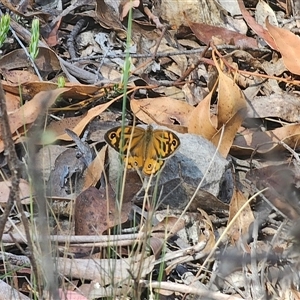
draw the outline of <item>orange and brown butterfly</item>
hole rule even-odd
[[[127,168],[129,169],[133,168],[142,170],[144,174],[150,176],[151,174],[155,175],[163,166],[165,161],[164,160],[169,157],[176,151],[180,144],[180,140],[176,134],[168,130],[154,129],[150,124],[146,129],[139,127],[125,126],[124,129],[123,141],[122,138],[122,127],[116,127],[106,132],[104,137],[106,142],[118,152],[122,154],[121,158],[124,163],[126,162],[126,158],[128,157],[128,161]]]

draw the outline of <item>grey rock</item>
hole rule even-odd
[[[215,147],[212,143],[200,136],[192,134],[184,134],[176,133],[180,139],[181,145],[174,155],[167,159],[164,167],[160,174],[158,172],[157,176],[147,179],[152,181],[149,184],[150,188],[147,194],[152,195],[153,200],[157,199],[162,207],[170,206],[172,208],[184,208],[191,198],[200,182],[203,180],[199,192],[197,193],[198,199],[201,203],[201,198],[205,197],[201,190],[208,192],[226,203],[230,201],[233,191],[232,176],[230,167],[230,163],[217,152]],[[119,160],[119,154],[109,146],[108,158],[109,156],[109,179],[113,189],[116,184],[118,176],[122,175],[122,167]],[[136,197],[141,200],[144,198],[144,194],[142,193]]]

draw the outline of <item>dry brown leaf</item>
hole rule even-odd
[[[222,139],[219,149],[218,149],[220,154],[224,157],[228,157],[227,156],[231,148],[237,132],[240,127],[241,124],[245,117],[246,113],[246,108],[245,108],[235,113],[235,115],[225,124],[224,125],[224,131],[221,127],[218,131],[211,139],[211,142],[217,147],[219,143],[220,139]]]
[[[228,235],[231,239],[231,242],[234,244],[248,232],[250,224],[254,221],[254,217],[249,203],[239,214],[239,215],[228,231]],[[247,201],[247,200],[244,195],[240,191],[235,189],[232,199],[230,203],[228,224],[230,223],[234,216],[238,213],[241,208]]]
[[[123,20],[127,15],[128,14],[130,9],[139,7],[140,3],[141,0],[132,0],[134,1],[129,0],[123,1],[125,0],[121,1],[119,9],[120,13],[120,20],[123,21]]]
[[[53,132],[55,136],[57,136],[65,134],[65,129],[68,128],[68,129],[73,128],[84,118],[86,114],[75,117],[71,117],[62,119],[57,121],[53,121],[47,126],[47,130]]]
[[[100,178],[104,169],[104,164],[105,156],[107,148],[107,144],[106,146],[102,147],[95,158],[89,166],[85,172],[83,189],[81,190],[83,191],[88,188],[96,185]]]
[[[222,139],[219,149],[220,153],[225,157],[226,157],[230,149],[238,129],[242,123],[246,113],[247,103],[242,92],[236,83],[230,77],[223,73],[217,61],[215,56],[215,52],[213,50],[212,55],[219,74],[218,95],[218,125],[219,131],[212,139],[213,144],[217,146],[221,137]],[[221,129],[225,125],[223,134]]]
[[[294,188],[296,185],[295,177],[295,173],[292,167],[285,164],[279,165],[272,165],[252,170],[246,174],[246,178],[260,190],[268,188],[263,194],[269,202],[271,204],[286,217],[293,221],[299,220],[300,213],[300,209],[297,196],[296,197],[292,196],[294,193]]]
[[[0,64],[2,68],[9,71],[14,70],[25,68],[30,68],[31,64],[28,58],[28,54],[22,49],[17,49],[12,51],[5,55],[0,58]],[[45,75],[54,71],[60,70],[61,68],[58,58],[55,53],[55,52],[48,48],[43,47],[39,47],[39,52],[37,58],[35,59],[35,63],[40,70],[42,70]]]
[[[227,75],[221,70],[220,66],[217,61],[215,55],[214,50],[212,53],[215,64],[219,74],[218,97],[218,128],[221,128],[225,124],[239,111],[247,107],[246,101],[242,92],[238,86],[234,81],[234,80]]]
[[[117,32],[118,35],[123,39],[125,39],[127,34],[126,35],[126,31],[123,28],[122,24],[119,19],[118,13],[115,11],[114,7],[109,5],[103,0],[96,0],[96,19],[100,24],[103,27],[107,29],[112,29]]]
[[[2,81],[3,86],[4,90],[12,93],[18,95],[20,94],[20,86],[23,99],[30,99],[34,97],[38,93],[44,91],[54,90],[58,88],[58,84],[48,81],[42,81],[28,82],[21,84],[23,85],[17,84],[11,85],[6,82]],[[102,88],[96,86],[90,85],[78,84],[70,83],[66,83],[64,87],[69,89],[64,93],[64,97],[76,100],[80,100],[90,98],[97,98],[105,96],[106,91],[110,89],[110,86]]]
[[[203,209],[198,208],[198,210],[201,215],[201,227],[202,227],[199,231],[198,243],[199,242],[204,241],[206,241],[206,243],[205,247],[202,251],[205,253],[210,253],[214,247],[216,242],[215,243],[215,238],[214,229],[213,225],[209,216]]]
[[[278,145],[278,141],[282,141],[292,148],[299,147],[300,131],[300,124],[293,124],[291,125],[287,125],[283,127],[273,130],[265,132],[256,132],[242,136],[240,135],[235,138],[231,151],[236,154],[243,154],[252,153],[256,148],[258,153],[266,153],[270,151],[275,149],[277,150],[282,149],[282,146]]]
[[[156,259],[159,259],[161,252],[162,249],[165,244],[165,240],[164,236],[163,238],[150,237],[149,241],[149,245],[152,252],[155,255]]]
[[[19,128],[23,132],[24,127],[29,127],[30,123],[31,125],[41,113],[42,111],[46,111],[48,108],[50,106],[56,101],[57,97],[69,90],[65,88],[61,88],[54,90],[50,91],[46,91],[38,93],[32,100],[28,101],[16,111],[9,115],[9,120],[11,132],[13,135]],[[0,152],[4,150],[3,144],[0,144]]]
[[[32,73],[32,72],[21,70],[11,70],[9,71],[5,69],[2,69],[1,73],[5,79],[9,84],[21,86],[20,85],[24,84],[22,83],[37,81],[39,80],[38,76]]]
[[[50,32],[45,35],[45,33],[43,36],[45,40],[49,46],[49,47],[53,47],[59,44],[60,40],[59,32],[58,32],[60,28],[62,20],[62,17],[58,17],[58,20],[55,25]]]
[[[213,39],[215,42],[216,38],[220,41],[216,44],[230,44],[234,43],[234,45],[242,47],[246,47],[255,48],[257,47],[257,43],[255,39],[231,30],[222,27],[214,26],[208,24],[202,23],[196,23],[188,21],[190,27],[193,32],[198,39],[208,45]]]
[[[30,204],[32,192],[31,193],[31,188],[28,182],[23,179],[20,179],[19,188],[19,195],[22,204]],[[9,181],[3,181],[1,182],[0,183],[0,203],[5,203],[8,201],[10,192],[11,184],[11,182]]]
[[[260,37],[272,48],[275,50],[278,50],[276,44],[271,36],[268,31],[264,29],[261,25],[259,25],[246,9],[244,5],[244,4],[243,0],[237,0],[244,19],[247,23],[250,28]]]
[[[124,202],[120,210],[116,204],[114,192],[108,184],[107,188],[103,187],[99,190],[94,187],[91,187],[82,192],[77,198],[75,202],[75,235],[96,235],[101,234],[108,229],[113,227],[116,225],[124,223],[128,219],[128,215],[132,205],[131,202],[125,203]]]
[[[97,106],[89,110],[88,112],[83,119],[72,128],[69,128],[79,136],[80,136],[83,130],[90,121],[104,111],[113,103],[118,99],[114,99],[108,102]],[[56,137],[55,140],[58,139],[67,141],[71,141],[72,140],[70,136],[69,135],[65,133]]]
[[[40,81],[26,82],[21,85],[17,83],[18,84],[10,84],[2,80],[2,84],[5,91],[12,93],[16,95],[20,95],[20,87],[21,89],[22,99],[26,99],[25,100],[33,98],[37,93],[44,91],[54,90],[58,88],[58,85],[55,83],[47,81]]]
[[[6,102],[7,110],[8,114],[10,114],[19,109],[20,107],[20,97],[10,93],[5,93]]]
[[[282,55],[283,59],[285,65],[288,70],[295,74],[300,74],[300,59],[299,54],[300,42],[300,38],[296,35],[290,31],[285,29],[274,26],[269,23],[268,19],[266,19],[266,26],[268,30],[275,42],[279,50]]]
[[[40,114],[42,110],[44,111],[56,101],[57,97],[61,95],[69,89],[63,88],[50,91],[39,92],[32,100],[28,101],[15,112],[9,115],[9,119],[11,131],[11,133],[15,133],[17,129],[26,125],[33,123]]]
[[[185,224],[184,220],[182,219],[178,220],[178,218],[173,216],[167,216],[155,226],[152,228],[152,232],[151,236],[157,238],[165,238],[167,234],[170,237],[177,233],[180,230],[184,228]],[[173,226],[176,225],[176,227]]]
[[[188,132],[191,133],[200,135],[209,140],[215,135],[217,131],[216,126],[213,125],[210,115],[210,111],[211,99],[213,92],[212,90],[204,99],[200,101],[196,108],[190,113],[190,119],[188,125]]]
[[[187,126],[188,124],[190,114],[195,108],[183,101],[173,99],[169,97],[160,97],[151,99],[149,98],[137,100],[131,100],[130,103],[131,109],[137,118],[141,119],[145,124],[157,123],[161,125],[173,125],[176,120],[180,125]]]

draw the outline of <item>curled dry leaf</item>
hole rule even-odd
[[[217,68],[219,74],[218,97],[218,127],[219,131],[211,140],[216,147],[219,143],[221,137],[222,138],[219,149],[220,153],[225,157],[226,157],[230,149],[237,132],[237,131],[245,117],[247,105],[246,101],[242,92],[238,86],[233,79],[228,76],[221,70],[220,66],[217,61],[215,56],[215,52],[213,50],[213,59]],[[222,128],[224,125],[224,132],[222,135]]]
[[[204,99],[200,101],[196,108],[190,113],[190,118],[188,124],[188,132],[190,133],[197,134],[202,136],[208,140],[211,140],[214,135],[216,134],[217,130],[217,124],[213,124],[210,114],[211,99],[213,92],[212,90]]]
[[[160,238],[154,237],[150,237],[149,243],[150,245],[151,250],[154,255],[156,259],[158,259],[161,253],[161,251],[164,245],[165,241],[165,240]]]
[[[79,100],[96,97],[100,97],[105,95],[105,91],[109,90],[110,86],[103,88],[98,87],[94,85],[86,85],[77,83],[77,84],[70,83],[66,83],[64,87],[69,89],[64,93],[65,97],[70,99]],[[32,98],[38,93],[44,91],[54,90],[58,88],[58,84],[53,82],[45,81],[34,81],[32,82],[27,82],[21,85],[22,97],[27,100]],[[10,85],[4,83],[3,86],[5,91],[15,94],[19,95],[20,91],[20,84]]]
[[[52,28],[51,32],[48,33],[46,37],[46,35],[44,36],[45,40],[49,46],[49,47],[53,47],[59,44],[60,40],[60,38],[58,34],[58,32],[60,28],[62,20],[62,16],[56,23],[54,27]]]
[[[88,167],[85,172],[83,189],[81,190],[83,191],[88,188],[96,185],[100,178],[104,169],[104,165],[105,155],[107,149],[107,145],[106,145],[98,152],[95,158],[92,162]]]
[[[265,23],[267,18],[271,21],[272,25],[277,26],[278,26],[278,23],[275,12],[273,10],[269,5],[269,4],[262,0],[259,0],[256,7],[255,14],[255,18],[258,24],[259,24],[265,28],[266,28]]]
[[[295,74],[300,74],[300,61],[299,54],[300,42],[300,38],[296,35],[290,31],[283,28],[279,28],[270,24],[267,18],[266,23],[266,27],[274,40],[277,46],[279,51],[282,55],[284,63],[287,69],[291,72]]]
[[[249,228],[250,224],[254,221],[254,217],[249,203],[241,212],[240,210],[243,205],[247,202],[247,200],[243,194],[243,193],[236,189],[235,189],[229,208],[229,219],[227,225],[228,227],[234,216],[235,216],[239,213],[238,217],[237,218],[228,231],[227,235],[231,238],[231,243],[234,244],[240,240],[249,230]]]
[[[238,86],[234,81],[234,80],[227,75],[222,71],[220,66],[216,59],[214,50],[213,53],[213,59],[215,63],[219,75],[218,96],[218,128],[221,128],[225,124],[239,111],[247,107],[246,101],[242,92]]]
[[[208,214],[202,209],[197,208],[201,216],[200,219],[200,226],[199,231],[198,242],[204,241],[206,242],[206,246],[205,247],[202,251],[204,253],[210,253],[214,247],[215,245],[215,239],[214,228],[212,224],[211,220]]]
[[[120,20],[123,21],[123,20],[128,14],[128,13],[131,8],[136,8],[140,6],[140,0],[132,0],[134,1],[128,0],[125,0],[121,1],[119,9],[120,13]]]
[[[218,93],[218,101],[217,124],[216,124],[211,116],[210,111],[211,99],[214,89],[204,98],[190,114],[188,129],[189,133],[193,133],[201,135],[212,142],[217,147],[219,143],[221,137],[222,138],[219,150],[222,156],[226,157],[230,149],[236,134],[245,116],[247,104],[244,97],[243,93],[233,79],[232,79],[222,71],[216,59],[214,51],[213,52],[213,58],[219,74]]]

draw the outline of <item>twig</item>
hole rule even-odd
[[[44,293],[49,293],[49,299],[59,299],[58,284],[58,275],[55,268],[55,258],[51,255],[54,255],[53,247],[49,238],[50,233],[48,208],[47,199],[45,195],[45,187],[40,171],[37,167],[38,165],[36,160],[37,146],[41,141],[44,115],[42,113],[36,122],[36,126],[28,143],[28,168],[29,174],[33,181],[36,197],[35,197],[37,209],[37,216],[35,219],[36,223],[35,234],[37,249],[39,252],[39,263],[42,273],[43,283],[47,284],[44,288]],[[44,107],[40,110],[46,113],[48,105],[47,102],[47,96],[43,99]]]
[[[0,280],[0,285],[1,295],[0,299],[11,299],[26,300],[30,300],[30,298],[21,293],[10,285],[5,282],[2,280]]]
[[[290,152],[296,160],[299,165],[300,163],[300,161],[298,153],[297,153],[290,147],[284,142],[283,141],[279,141],[278,144],[282,146]]]
[[[154,48],[154,53],[152,54],[152,58],[155,59],[156,57],[157,52],[160,45],[163,37],[164,37],[165,34],[167,29],[166,27],[167,26],[163,27],[162,31],[156,43],[155,50]]]
[[[200,55],[200,56],[197,62],[188,68],[180,78],[175,81],[175,84],[180,82],[184,80],[187,76],[189,76],[191,72],[195,70],[200,64],[201,63],[203,63],[203,59],[206,53],[209,48],[209,45],[207,45],[204,49]]]
[[[207,47],[201,47],[195,49],[170,52],[161,52],[155,53],[155,58],[162,57],[170,56],[183,55],[189,55],[201,53]],[[126,57],[126,53],[113,53],[115,54],[99,55],[95,55],[77,58],[70,60],[73,61],[89,60],[93,59],[114,58],[124,58]],[[154,53],[142,54],[132,53],[131,52],[130,57],[135,58],[149,58],[153,57]]]
[[[30,260],[33,270],[37,284],[39,283],[39,279],[37,266],[36,261],[34,257],[33,247],[33,243],[31,237],[29,227],[29,223],[24,211],[20,198],[19,193],[19,186],[20,180],[18,170],[18,160],[13,141],[8,118],[5,95],[3,89],[1,82],[0,84],[0,127],[5,147],[4,155],[6,155],[9,169],[11,174],[11,187],[8,201],[3,214],[0,218],[0,237],[2,237],[4,230],[5,225],[8,218],[11,210],[15,202],[20,214],[21,214],[21,219],[24,227],[30,253]]]
[[[75,49],[75,39],[76,37],[82,29],[86,23],[85,19],[80,19],[73,28],[67,40],[67,45],[71,60],[77,58],[76,50]]]
[[[215,51],[219,58],[222,60],[226,67],[234,73],[242,74],[246,75],[259,77],[269,79],[274,79],[278,81],[279,82],[283,82],[296,85],[300,85],[300,81],[298,80],[293,80],[286,78],[282,78],[270,75],[254,72],[247,71],[236,68],[229,64],[227,60],[225,59],[214,45],[211,45],[211,46]]]
[[[138,234],[133,234],[111,235],[105,235],[101,236],[99,235],[91,236],[93,235],[85,236],[60,235],[52,235],[48,236],[48,238],[51,242],[55,242],[57,244],[63,244],[67,243],[71,244],[82,243],[101,243],[99,242],[106,243],[107,243],[108,246],[110,243],[116,243],[120,241],[133,241],[135,242],[140,239],[144,239],[145,238],[144,234],[136,233]],[[17,233],[12,236],[8,234],[4,234],[2,238],[2,242],[7,243],[11,243],[15,241],[17,241],[24,242],[24,241],[21,236],[20,237]]]
[[[2,237],[6,223],[12,208],[13,208],[15,200],[18,200],[19,196],[19,180],[18,175],[17,160],[15,152],[14,145],[11,134],[7,112],[6,101],[5,96],[1,82],[0,83],[0,126],[2,137],[2,139],[4,142],[5,151],[4,154],[7,158],[8,165],[12,174],[12,183],[11,187],[8,201],[6,204],[5,209],[3,214],[0,218],[0,239]]]
[[[142,286],[147,287],[158,289],[167,290],[174,292],[175,291],[182,293],[192,294],[202,296],[206,299],[228,300],[239,300],[242,298],[236,296],[223,294],[219,292],[215,292],[209,291],[204,288],[202,289],[198,287],[189,286],[181,284],[170,282],[161,282],[154,281],[140,280],[139,282]]]

